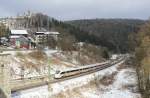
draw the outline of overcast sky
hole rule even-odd
[[[50,16],[60,20],[72,20],[79,19],[102,18],[133,18],[144,19],[148,19],[150,15],[150,0],[0,0],[0,17],[9,16],[14,16],[20,13],[22,13],[28,10],[35,12],[42,12],[49,15]]]

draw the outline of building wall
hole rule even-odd
[[[10,41],[11,45],[12,45],[16,48],[24,48],[29,49],[29,43],[30,45],[29,41],[21,37],[19,38],[14,38],[10,39]]]
[[[57,42],[58,38],[58,35],[46,35],[42,34],[44,35],[34,35],[37,37],[35,37],[37,45],[39,43],[47,42],[49,37],[53,37]]]

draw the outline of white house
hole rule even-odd
[[[49,37],[52,37],[56,40],[58,40],[58,35],[61,33],[57,32],[36,32],[35,35],[35,41],[38,45],[38,43],[42,43],[43,41],[47,41]]]
[[[18,48],[27,48],[28,49],[29,48],[29,44],[28,33],[26,30],[11,30],[11,34],[9,38],[10,40],[10,44],[15,47]]]
[[[26,37],[28,36],[28,34],[27,30],[11,30],[11,35],[16,35],[21,36],[19,35],[23,36],[22,35]]]

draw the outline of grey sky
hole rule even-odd
[[[17,13],[22,13],[28,10],[35,12],[42,12],[49,15],[50,16],[60,20],[70,20],[74,19],[95,18],[133,18],[144,19],[148,19],[150,15],[150,0],[0,0],[0,17],[9,16],[13,16],[19,14]]]

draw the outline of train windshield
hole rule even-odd
[[[59,74],[61,72],[58,70],[57,69],[56,74]]]

